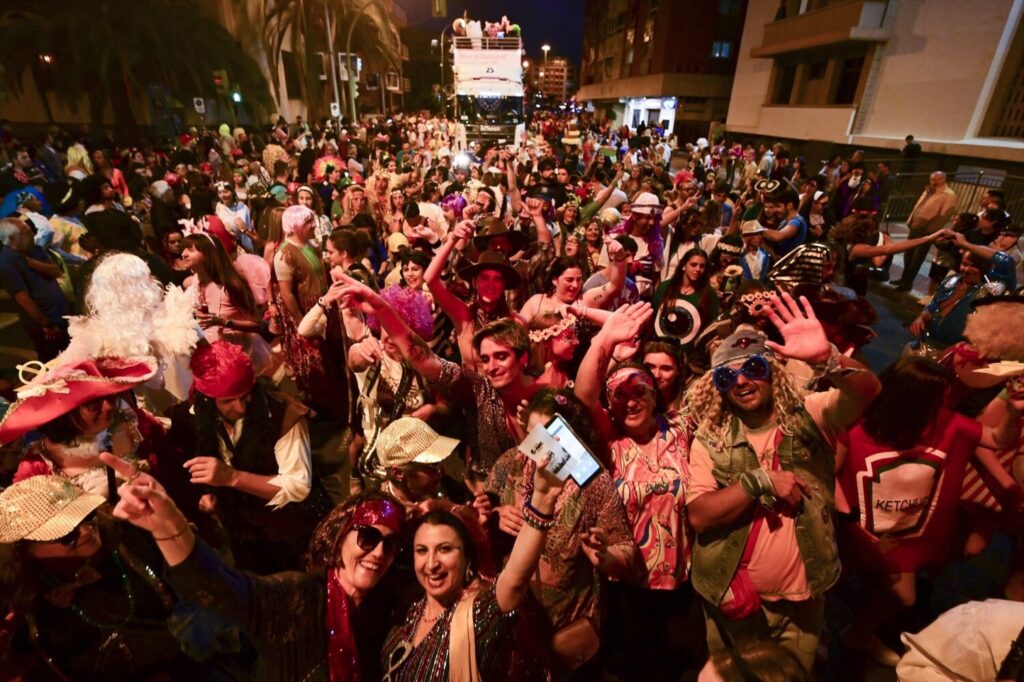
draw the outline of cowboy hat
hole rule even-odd
[[[510,231],[503,221],[496,217],[489,217],[482,220],[480,233],[473,237],[473,242],[476,249],[481,252],[487,250],[490,240],[495,237],[507,237],[512,245],[512,254],[525,249],[529,240],[526,234],[520,231]]]
[[[521,278],[518,272],[509,264],[504,255],[495,251],[486,250],[481,253],[478,261],[474,264],[464,267],[458,271],[458,276],[469,283],[481,272],[485,270],[494,270],[500,273],[503,277],[506,289],[515,289],[521,284]]]

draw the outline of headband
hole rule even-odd
[[[211,235],[207,231],[206,219],[201,217],[198,221],[190,219],[184,219],[177,221],[181,229],[182,233],[186,236],[203,235],[216,247],[216,243]]]
[[[623,367],[613,372],[606,381],[606,386],[608,394],[612,394],[621,386],[631,381],[635,381],[640,384],[645,386],[655,392],[655,386],[649,375],[642,371],[634,367]]]
[[[315,193],[313,189],[307,185],[301,185],[295,190],[296,196],[300,192],[305,190],[315,197]]]
[[[400,530],[405,518],[405,510],[388,499],[373,499],[359,503],[353,510],[346,532],[356,525],[382,525],[397,534]]]
[[[528,336],[531,342],[535,343],[539,343],[558,336],[576,324],[577,320],[574,314],[569,313],[561,320],[553,326],[543,329],[530,331]]]

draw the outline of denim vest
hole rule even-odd
[[[809,589],[814,598],[823,595],[838,579],[840,572],[834,525],[834,449],[825,439],[808,413],[800,409],[794,435],[784,435],[779,444],[778,453],[780,469],[792,472],[808,483],[809,493],[796,517],[796,540],[805,565]],[[712,604],[720,604],[739,564],[751,527],[751,514],[746,514],[741,520],[729,526],[713,528],[698,534],[692,550],[692,565],[691,578],[695,590]],[[721,488],[737,482],[741,474],[759,466],[756,454],[746,439],[739,419],[733,415],[729,443],[712,442],[704,438],[698,438],[709,452],[713,465],[713,475]]]

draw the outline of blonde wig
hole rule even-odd
[[[712,371],[707,371],[690,385],[685,397],[686,412],[697,422],[695,436],[714,443],[723,443],[728,442],[733,411],[729,402],[715,387],[712,377]],[[773,355],[767,355],[766,358],[771,369],[772,400],[779,425],[785,434],[794,434],[796,425],[796,417],[803,404],[805,393],[796,381]]]
[[[964,335],[985,360],[1001,360],[1024,361],[1024,336],[1021,332],[1024,327],[1024,304],[1013,302],[1006,302],[979,306],[967,319]]]

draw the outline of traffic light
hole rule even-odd
[[[431,4],[432,16],[436,18],[442,18],[447,16],[446,4],[446,0],[431,0]]]
[[[230,84],[226,70],[220,69],[213,71],[213,80],[217,93],[223,95],[228,95],[230,88]]]

